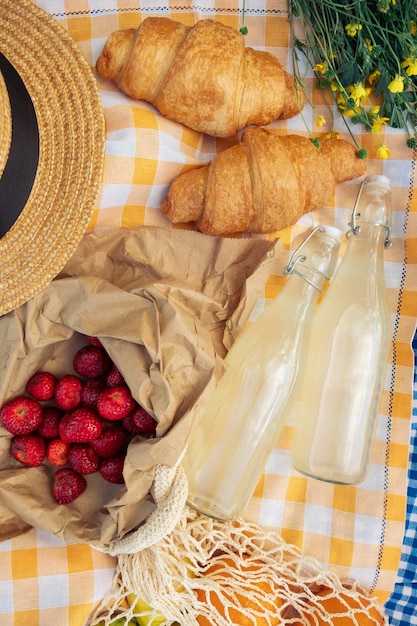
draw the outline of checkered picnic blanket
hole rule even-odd
[[[411,469],[416,457],[416,408],[410,425],[412,410],[413,358],[411,345],[416,319],[417,261],[417,199],[415,195],[415,154],[406,147],[404,133],[387,128],[384,138],[391,150],[391,158],[385,162],[374,158],[372,139],[354,128],[358,141],[370,153],[368,173],[384,174],[390,178],[393,192],[393,245],[385,254],[386,277],[393,325],[393,343],[382,395],[376,433],[372,448],[369,474],[361,485],[349,487],[320,482],[301,476],[291,468],[290,449],[293,427],[289,421],[278,441],[244,516],[267,528],[277,529],[287,541],[296,545],[344,578],[354,578],[373,591],[392,613],[392,624],[411,623],[412,618],[404,604],[414,593],[413,546],[417,521],[415,503],[417,480]],[[236,140],[214,140],[164,118],[150,104],[131,100],[113,85],[98,78],[106,122],[106,152],[102,184],[89,229],[117,226],[156,225],[171,227],[159,207],[173,178],[186,168],[208,162],[216,153]],[[82,545],[64,545],[55,537],[33,530],[25,535],[0,544],[0,626],[45,625],[81,625],[93,606],[109,589],[115,560]],[[167,0],[35,0],[37,4],[68,30],[93,68],[106,38],[115,30],[138,25],[147,15],[165,15],[189,24],[198,19],[215,18],[237,28],[241,26],[242,8],[239,2],[208,0],[175,2]],[[246,0],[245,23],[248,28],[247,45],[270,50],[291,71],[286,0]],[[335,204],[301,219],[297,225],[279,234],[285,246],[289,251],[295,238],[315,223],[333,224],[346,231],[348,216],[358,189],[357,180],[338,188]],[[257,305],[253,315],[258,314],[279,291],[283,280],[278,266],[271,266],[271,274],[265,286],[265,297]],[[287,132],[306,134],[303,120],[298,116],[290,120],[274,122],[273,126]],[[303,117],[318,136],[315,115],[307,105]],[[350,139],[343,125],[339,120],[336,127],[342,137]],[[319,95],[315,95],[318,113],[322,113]]]
[[[392,626],[406,626],[417,624],[417,591],[416,582],[417,560],[417,334],[413,339],[414,358],[414,368],[413,405],[411,422],[410,445],[410,456],[409,461],[406,520],[402,552],[397,578],[393,592],[386,604],[386,610]]]

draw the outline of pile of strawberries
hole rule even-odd
[[[13,436],[10,449],[13,457],[26,466],[35,467],[47,462],[57,468],[52,479],[52,495],[58,504],[68,504],[81,495],[88,487],[85,475],[97,472],[107,481],[117,484],[123,484],[123,469],[128,443],[136,435],[155,437],[157,421],[135,401],[123,377],[97,337],[86,337],[87,344],[76,352],[73,359],[74,374],[69,373],[57,378],[52,372],[41,371],[30,377],[26,384],[25,393],[8,401],[0,410],[0,422]]]

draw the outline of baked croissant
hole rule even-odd
[[[194,222],[200,232],[220,236],[246,231],[253,233],[270,233],[293,225],[303,214],[321,208],[333,200],[336,184],[361,176],[366,171],[366,161],[359,158],[353,145],[341,139],[323,139],[319,148],[313,145],[309,138],[295,135],[282,136],[271,130],[253,128],[245,131],[240,143],[217,154],[210,164],[183,173],[172,182],[168,195],[161,204],[162,211],[175,223]]]
[[[114,81],[122,91],[134,98],[150,102],[165,116],[200,132],[219,137],[232,137],[239,130],[250,125],[266,125],[278,118],[287,118],[296,115],[302,107],[303,99],[301,91],[296,91],[293,77],[284,70],[276,58],[270,53],[246,47],[243,35],[231,27],[209,19],[199,21],[191,28],[165,17],[149,17],[144,20],[138,28],[116,31],[110,35],[96,63],[97,72],[103,78]]]

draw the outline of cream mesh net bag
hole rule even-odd
[[[112,589],[90,617],[86,626],[119,626],[137,623],[141,626],[228,626],[235,624],[242,626],[274,626],[280,624],[299,626],[331,624],[335,626],[389,624],[375,598],[370,597],[356,582],[344,583],[334,574],[324,570],[315,559],[304,556],[299,549],[284,542],[280,536],[242,519],[232,522],[221,522],[201,515],[186,506],[187,482],[180,460],[176,467],[157,466],[152,492],[157,507],[140,528],[102,550],[118,557]]]

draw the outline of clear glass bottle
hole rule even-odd
[[[336,266],[340,241],[340,231],[318,227],[312,231],[292,256],[284,273],[289,277],[276,299],[268,306],[263,314],[240,335],[225,358],[226,370],[215,391],[204,414],[195,427],[189,441],[183,462],[189,484],[188,505],[207,515],[221,520],[230,520],[239,516],[253,492],[266,462],[285,420],[287,407],[297,390],[303,346],[318,297],[324,283],[333,272]]]
[[[303,380],[296,408],[296,424],[292,451],[294,467],[302,473],[326,481],[344,484],[356,484],[362,481],[366,474],[381,390],[385,372],[391,329],[384,273],[384,247],[390,246],[391,194],[389,179],[383,176],[368,176],[362,183],[353,209],[347,246],[342,260],[313,320],[309,342]]]

